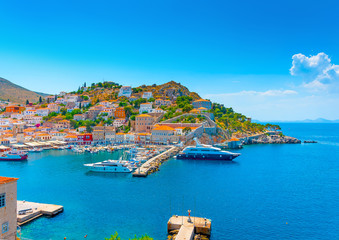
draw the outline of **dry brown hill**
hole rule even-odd
[[[0,99],[3,100],[8,100],[8,99],[12,102],[24,104],[28,99],[31,102],[36,102],[38,101],[40,96],[44,96],[46,94],[39,94],[35,92],[29,90],[15,84],[5,79],[0,77]]]

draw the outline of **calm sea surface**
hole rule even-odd
[[[131,175],[90,173],[84,168],[82,164],[118,157],[119,153],[77,154],[67,151],[48,151],[30,154],[28,162],[0,162],[0,176],[18,177],[18,199],[37,202],[59,204],[64,206],[65,212],[53,218],[41,218],[23,227],[23,236],[32,240],[59,239],[76,240],[81,239],[102,240],[117,230],[124,239],[146,233],[158,240],[167,238],[167,221],[172,214],[184,215],[188,209],[192,209],[192,215],[212,218],[212,240],[235,239],[338,239],[339,231],[339,124],[281,124],[285,134],[304,140],[317,140],[319,144],[277,145],[265,145],[247,146],[237,152],[243,153],[234,162],[171,160],[163,164],[160,171],[145,178],[132,178]]]

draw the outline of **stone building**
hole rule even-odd
[[[17,178],[0,177],[0,223],[1,227],[0,234],[0,239],[7,240],[16,240],[17,222]]]

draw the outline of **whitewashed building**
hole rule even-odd
[[[140,104],[139,114],[141,114],[145,112],[149,113],[152,109],[152,103],[144,103]]]
[[[143,92],[142,98],[144,98],[148,100],[148,99],[153,97],[152,92]]]
[[[132,93],[132,89],[131,86],[122,86],[119,91],[119,92],[118,96],[121,97],[119,96],[124,96],[128,98],[130,97]]]

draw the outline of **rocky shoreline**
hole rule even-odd
[[[249,139],[249,140],[247,144],[300,144],[301,142],[302,141],[296,138],[277,134],[278,135],[264,135],[260,136],[257,138]]]

